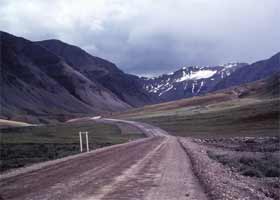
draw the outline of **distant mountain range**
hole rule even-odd
[[[232,63],[216,66],[194,66],[184,67],[170,74],[166,74],[151,78],[142,78],[143,88],[153,96],[157,97],[159,101],[163,102],[200,95],[222,89],[262,79],[272,75],[280,71],[280,52],[269,58],[269,59],[257,62],[250,65],[245,63]]]
[[[269,59],[256,62],[250,65],[245,66],[236,70],[232,75],[222,80],[215,86],[214,90],[217,90],[227,88],[233,86],[251,82],[265,78],[270,76],[280,71],[280,52],[271,57]]]
[[[42,122],[49,121],[49,119],[64,120],[73,117],[87,115],[92,115],[124,110],[135,107],[200,95],[220,89],[261,79],[280,71],[280,52],[267,60],[257,62],[253,64],[249,65],[245,63],[230,63],[225,65],[215,66],[196,66],[184,67],[172,73],[152,78],[139,77],[134,75],[124,73],[112,63],[101,58],[95,57],[78,47],[70,45],[58,40],[49,40],[34,42],[4,32],[0,32],[1,42],[1,91],[0,100],[1,110],[0,117],[6,119]]]
[[[149,78],[142,78],[143,82],[143,88],[153,96],[157,96],[161,101],[167,101],[190,97],[195,96],[209,92],[214,90],[215,86],[222,80],[229,76],[238,69],[242,67],[248,65],[244,63],[229,63],[229,64],[217,66],[210,66],[204,67],[196,66],[184,67],[174,72],[169,74],[165,74],[157,77]]]

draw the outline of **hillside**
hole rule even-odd
[[[272,75],[275,73],[280,72],[280,53],[278,53],[266,60],[259,61],[252,64],[240,63],[231,63],[215,66],[192,66],[184,67],[174,72],[150,78],[143,77],[141,78],[144,89],[152,96],[158,99],[158,102],[166,102],[195,96],[199,96],[207,93],[226,88],[263,79]]]
[[[142,80],[144,89],[151,95],[157,98],[162,102],[180,99],[190,97],[201,95],[214,90],[215,86],[222,80],[231,75],[234,71],[247,65],[246,63],[229,63],[224,65],[214,66],[194,66],[184,67],[176,71],[169,74],[164,74],[157,77],[147,78],[143,77]]]
[[[237,85],[243,84],[266,78],[270,76],[275,73],[280,72],[280,52],[271,57],[269,59],[256,62],[250,65],[248,65],[238,69],[233,73],[229,76],[222,80],[215,86],[214,90],[222,89]]]
[[[35,43],[44,47],[56,55],[62,58],[74,69],[78,71],[90,80],[92,81],[96,81],[104,87],[113,92],[118,98],[132,106],[142,106],[146,104],[150,104],[156,102],[142,87],[141,83],[138,77],[133,75],[127,74],[117,68],[115,64],[100,58],[91,55],[82,49],[78,47],[71,45],[65,43],[58,40],[46,40]]]
[[[119,99],[116,95],[96,81],[88,78],[70,66],[65,60],[39,45],[23,38],[16,37],[5,32],[1,32],[1,42],[2,56],[1,75],[2,73],[0,102],[1,104],[1,118],[28,121],[37,121],[39,119],[44,121],[50,119],[59,119],[64,120],[64,118],[88,114],[93,114],[123,110],[131,106]]]
[[[279,108],[280,105],[279,92],[280,81],[279,80],[280,75],[276,74],[270,78],[214,92],[203,96],[195,97],[174,101],[148,106],[116,114],[114,117],[125,119],[130,119],[147,122],[151,123],[162,128],[172,134],[182,136],[206,136],[211,137],[215,136],[262,135],[272,135],[279,134],[279,117],[280,113]]]

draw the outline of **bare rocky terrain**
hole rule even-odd
[[[279,137],[237,137],[233,138],[205,139],[191,139],[179,138],[188,153],[193,163],[194,170],[199,179],[212,199],[279,199],[280,177],[280,165],[279,160],[280,156],[279,147]]]

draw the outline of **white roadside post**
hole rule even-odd
[[[86,142],[87,152],[89,152],[89,148],[88,137],[88,132],[86,132]]]
[[[79,132],[80,142],[80,152],[84,151],[83,150],[82,141],[82,132]]]
[[[81,132],[80,130],[79,134],[80,142],[80,151],[83,152],[83,146],[82,135],[85,134],[86,136],[86,144],[87,152],[89,152],[89,147],[88,136],[88,132],[87,131],[85,132]]]

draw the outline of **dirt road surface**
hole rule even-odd
[[[136,126],[150,137],[142,139],[124,144],[108,147],[54,161],[38,164],[1,175],[0,180],[0,194],[3,200],[43,200],[47,199],[58,200],[117,200],[134,199],[157,200],[206,200],[207,196],[193,173],[191,164],[187,155],[179,143],[177,138],[169,135],[164,131],[156,127],[142,123],[127,121],[120,121]],[[118,120],[106,119],[109,122],[121,122]]]

